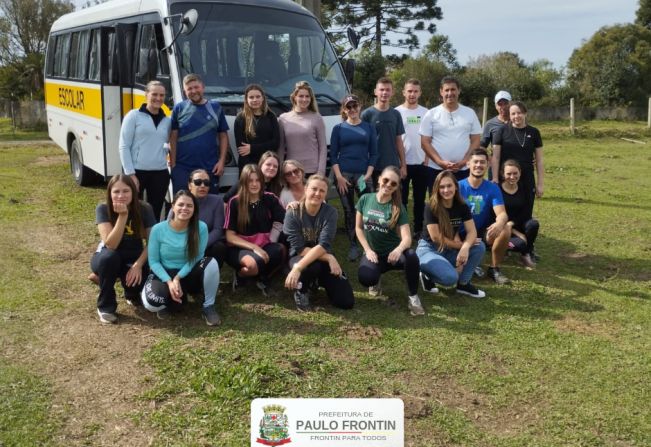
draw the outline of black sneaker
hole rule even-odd
[[[478,289],[470,283],[464,284],[457,283],[456,292],[462,294],[470,296],[474,298],[483,298],[487,295],[483,291]]]
[[[273,294],[267,282],[268,281],[260,280],[256,282],[256,286],[262,293],[264,297],[268,298],[272,296]]]
[[[238,289],[242,287],[243,283],[243,279],[239,277],[236,273],[234,273],[232,281],[232,293],[236,293]]]
[[[500,285],[504,285],[510,283],[510,280],[504,275],[503,275],[498,267],[489,267],[487,271],[487,276],[492,279],[496,284]]]
[[[156,312],[156,315],[159,320],[164,320],[162,321],[169,320],[171,317],[171,312],[166,308],[164,308]]]
[[[312,311],[312,308],[310,302],[308,293],[304,293],[297,289],[294,293],[294,299],[296,306],[297,310],[304,312]]]
[[[207,307],[203,307],[202,315],[208,326],[216,326],[221,324],[221,319],[219,315],[213,306],[209,306]]]
[[[430,279],[427,275],[420,271],[419,275],[421,284],[424,291],[434,294],[439,293],[439,289],[436,286],[434,282],[430,280]]]

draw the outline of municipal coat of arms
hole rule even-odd
[[[271,405],[263,407],[264,415],[260,422],[260,427],[259,438],[255,441],[258,443],[269,446],[277,446],[287,444],[291,442],[289,435],[288,424],[289,426],[288,417],[284,413],[286,408],[280,405]]]

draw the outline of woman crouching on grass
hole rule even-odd
[[[381,294],[379,284],[381,275],[389,270],[404,269],[408,290],[408,308],[413,316],[425,314],[418,295],[418,282],[419,260],[411,246],[412,241],[408,215],[401,199],[400,190],[400,172],[395,166],[387,166],[379,176],[377,192],[365,194],[357,201],[356,224],[355,231],[359,242],[364,251],[358,270],[358,280],[364,286],[369,287],[369,294],[376,296]]]
[[[539,228],[539,222],[531,216],[527,193],[519,184],[521,176],[521,168],[519,163],[515,160],[509,158],[502,166],[501,177],[504,179],[500,185],[504,201],[505,206],[509,220],[507,224],[511,226],[511,238],[509,244],[509,250],[515,251],[521,253],[521,260],[524,265],[529,268],[534,268],[536,265],[534,255],[534,244],[538,234]]]
[[[447,170],[438,175],[433,188],[434,192],[424,211],[425,228],[416,251],[420,261],[421,281],[424,290],[433,293],[438,293],[436,282],[445,286],[456,286],[456,292],[476,298],[484,298],[486,293],[475,288],[470,282],[474,270],[479,264],[485,252],[485,244],[477,238],[477,233],[470,210],[460,194],[457,181],[453,173]],[[465,237],[459,235],[462,225],[465,230]]]
[[[285,287],[294,291],[294,299],[298,311],[311,311],[309,292],[312,285],[323,286],[331,303],[336,307],[350,310],[354,305],[354,297],[351,285],[342,270],[332,251],[337,225],[337,210],[325,202],[329,184],[327,178],[319,174],[310,176],[305,187],[305,195],[296,207],[288,208],[284,223],[283,231],[290,245],[290,271],[286,278]]]
[[[199,220],[198,201],[189,191],[181,190],[175,194],[172,204],[172,218],[153,226],[148,245],[148,253],[151,271],[142,293],[142,303],[148,311],[155,312],[160,319],[168,319],[171,311],[179,310],[187,298],[186,293],[198,293],[204,291],[203,316],[209,326],[219,325],[222,321],[215,309],[215,301],[219,283],[220,273],[217,261],[211,257],[204,257],[208,239],[207,225]]]
[[[226,261],[235,271],[233,286],[234,291],[242,284],[245,278],[258,278],[256,285],[266,297],[270,295],[269,285],[270,277],[282,263],[286,252],[282,244],[277,242],[280,235],[285,214],[285,210],[275,195],[263,190],[263,174],[259,166],[254,164],[247,164],[242,170],[239,181],[238,194],[229,200],[226,209],[225,225],[228,248]]]
[[[117,302],[114,286],[116,279],[120,278],[127,303],[134,305],[139,303],[138,296],[143,285],[143,267],[147,272],[147,252],[142,241],[147,238],[156,221],[151,206],[145,202],[137,199],[137,187],[129,175],[115,175],[109,182],[107,188],[106,203],[98,205],[96,209],[96,221],[101,241],[91,260],[91,268],[93,272],[90,279],[95,281],[96,276],[99,283],[100,291],[97,300],[97,312],[101,323],[117,323]]]

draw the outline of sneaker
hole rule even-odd
[[[540,261],[541,257],[534,251],[536,250],[532,250],[531,255],[532,259],[536,262]]]
[[[501,285],[507,284],[511,282],[510,281],[504,274],[502,274],[498,267],[490,267],[487,271],[487,276],[492,279],[496,284]]]
[[[381,295],[382,295],[382,289],[380,285],[378,284],[374,286],[370,286],[368,289],[368,292],[371,297],[377,297]]]
[[[267,281],[260,280],[256,282],[256,286],[261,292],[265,298],[268,298],[272,296],[272,292],[269,286],[266,282]]]
[[[170,311],[166,308],[164,308],[156,312],[156,315],[159,320],[164,320],[162,321],[169,320],[171,316],[171,315]]]
[[[97,312],[99,317],[99,321],[104,324],[116,324],[118,319],[116,314],[114,313],[107,312],[103,312],[98,309],[97,308]]]
[[[348,254],[348,259],[351,263],[352,262],[356,261],[361,255],[361,251],[358,245],[357,244],[353,244],[350,248]]]
[[[410,310],[410,314],[413,316],[417,316],[424,315],[425,311],[422,305],[418,296],[419,295],[415,295],[413,296],[409,296],[408,299],[408,309]]]
[[[221,319],[219,315],[213,306],[209,306],[207,307],[203,307],[202,315],[208,326],[217,326],[221,324]]]
[[[242,284],[242,280],[236,273],[233,275],[232,284],[232,292],[235,293],[237,292],[238,288],[240,288]]]
[[[294,292],[294,300],[298,311],[307,312],[312,310],[311,305],[309,299],[309,294],[301,292],[299,289]]]
[[[521,261],[524,266],[528,268],[535,268],[536,264],[533,260],[530,254],[526,253],[528,254],[521,255]]]
[[[478,289],[470,283],[464,284],[457,283],[456,292],[462,294],[470,296],[474,298],[483,298],[487,295],[483,291]]]
[[[473,272],[475,276],[479,278],[483,278],[485,276],[485,272],[480,266],[476,266]]]
[[[434,282],[430,280],[428,276],[422,272],[419,273],[419,274],[421,285],[423,290],[430,293],[435,294],[439,292],[439,289],[436,287]]]

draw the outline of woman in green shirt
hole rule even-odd
[[[417,294],[419,275],[419,260],[411,246],[412,240],[407,211],[401,201],[400,186],[400,173],[397,167],[387,166],[380,175],[376,193],[369,193],[362,196],[356,206],[356,234],[364,253],[361,259],[358,271],[359,282],[363,285],[369,287],[369,294],[376,296],[381,293],[379,287],[380,276],[387,271],[400,269],[405,271],[409,294],[408,307],[412,315],[421,315],[425,313]]]

